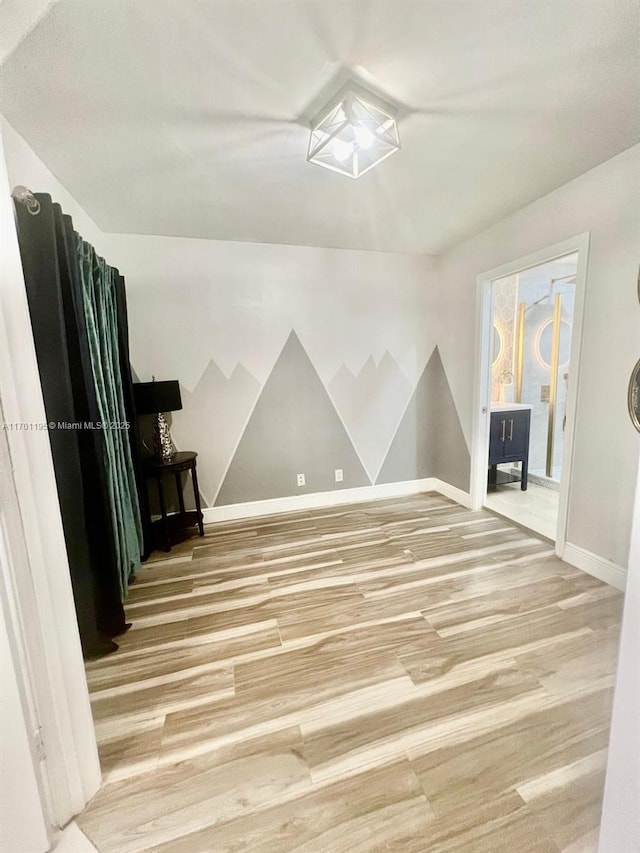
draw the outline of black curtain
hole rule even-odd
[[[104,430],[90,427],[101,421],[93,375],[77,255],[77,238],[70,216],[65,216],[49,195],[35,194],[41,209],[35,216],[20,203],[16,204],[18,236],[47,421],[76,609],[84,655],[89,657],[115,650],[118,646],[111,640],[127,629],[112,524]],[[123,384],[132,400],[131,376],[128,355],[124,282],[119,278],[117,312],[123,323],[118,335],[120,348],[119,358]],[[129,438],[134,466],[140,464],[136,436],[130,431]]]

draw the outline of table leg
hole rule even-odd
[[[162,475],[160,474],[157,478],[158,495],[159,499],[161,514],[162,518],[161,525],[165,547],[164,551],[169,552],[171,548],[166,510],[166,506],[164,492],[164,488]]]
[[[183,521],[184,523],[185,508],[183,490],[182,492],[181,473],[179,472],[174,472],[175,480],[180,512],[183,517]]]
[[[196,509],[198,516],[198,521],[199,535],[204,537],[203,517],[201,507],[200,496],[199,492],[195,461],[191,468],[193,489],[194,489],[194,494]]]

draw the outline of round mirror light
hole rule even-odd
[[[492,362],[492,366],[495,366],[501,357],[504,349],[504,342],[502,333],[498,326],[494,322],[493,327],[493,331]]]
[[[539,327],[535,340],[535,350],[536,358],[544,366],[550,369],[551,365],[553,342],[553,320],[550,318]],[[560,333],[558,367],[566,367],[569,363],[570,358],[571,336],[571,323],[562,318],[560,328]]]

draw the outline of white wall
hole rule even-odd
[[[627,562],[639,443],[626,411],[627,385],[632,368],[640,353],[640,313],[636,292],[639,244],[637,178],[640,167],[640,146],[635,146],[505,219],[488,230],[440,257],[442,295],[439,340],[443,359],[468,442],[472,427],[476,276],[585,231],[591,233],[575,443],[574,469],[569,501],[567,541],[623,568]]]
[[[9,57],[22,41],[47,13],[58,0],[0,0],[2,4],[2,30],[0,38],[0,64],[4,64]]]
[[[62,206],[64,213],[72,215],[75,229],[103,255],[106,250],[104,244],[103,233],[74,198],[57,179],[9,123],[0,114],[0,129],[4,151],[4,155],[11,191],[17,185],[23,185],[35,192],[51,194],[53,200]]]
[[[639,470],[629,561],[629,565],[611,729],[599,849],[600,853],[638,853],[640,849],[640,668],[638,664],[640,656],[640,474]]]
[[[262,383],[267,376],[291,329],[295,329],[326,386],[343,364],[356,373],[371,355],[378,361],[388,349],[412,384],[417,380],[432,349],[438,320],[431,307],[435,296],[426,276],[430,259],[421,256],[240,242],[132,235],[103,235],[109,242],[109,257],[116,257],[125,275],[132,336],[132,362],[143,379],[150,379],[152,371],[179,378],[192,391],[212,357],[228,376],[239,361]]]

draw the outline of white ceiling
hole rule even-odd
[[[639,134],[638,0],[91,0],[59,0],[11,54],[0,72],[0,109],[103,230],[108,231],[407,252],[438,253],[637,142]],[[355,182],[306,162],[308,116],[348,71],[374,86],[403,108],[399,128],[403,150]]]

